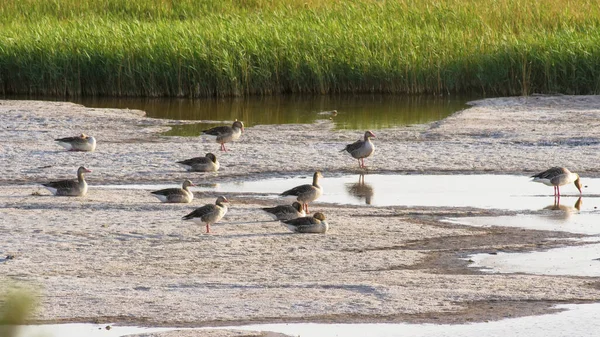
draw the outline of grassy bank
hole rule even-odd
[[[184,96],[188,97],[291,93],[377,92],[390,93],[484,93],[490,95],[528,94],[533,92],[577,94],[600,92],[600,10],[596,2],[583,0],[485,0],[377,1],[373,0],[305,1],[294,0],[275,4],[265,0],[231,1],[207,0],[203,1],[131,0],[43,0],[6,0],[0,4],[0,92],[7,94],[154,96]]]

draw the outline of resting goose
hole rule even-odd
[[[291,205],[281,205],[273,207],[266,207],[261,209],[268,213],[272,216],[274,220],[289,220],[294,219],[300,217],[304,217],[306,214],[303,209],[303,206],[299,202],[295,202]]]
[[[87,192],[88,186],[84,178],[84,173],[88,173],[93,172],[82,166],[77,169],[77,181],[71,180],[64,180],[51,182],[43,184],[44,187],[50,191],[53,195],[60,196],[84,196]]]
[[[95,138],[91,136],[87,136],[87,135],[83,133],[79,135],[74,137],[59,138],[54,140],[61,146],[70,151],[94,151],[96,146],[96,142]]]
[[[582,187],[579,175],[575,173],[570,172],[567,168],[561,167],[553,167],[545,171],[532,176],[531,177],[533,182],[540,182],[546,185],[554,187],[554,197],[560,197],[560,192],[559,187],[573,182],[581,194],[582,193],[581,189]]]
[[[206,224],[206,233],[210,233],[210,225],[217,222],[227,213],[229,201],[223,196],[219,196],[214,204],[209,204],[205,205],[182,217],[183,220],[191,220],[197,224]]]
[[[188,171],[197,172],[207,172],[218,171],[220,165],[216,157],[213,153],[208,153],[203,157],[197,157],[175,162],[179,165],[183,167]]]
[[[287,228],[293,232],[300,233],[326,233],[329,227],[324,214],[320,212],[316,212],[313,216],[302,217],[290,220],[283,221],[283,223]]]
[[[182,188],[171,188],[163,189],[151,192],[154,196],[158,198],[161,202],[166,203],[190,203],[193,199],[193,193],[189,189],[190,186],[196,186],[189,180],[185,180],[182,185]]]
[[[364,164],[364,158],[371,156],[374,151],[375,147],[373,143],[371,142],[370,138],[375,138],[375,135],[370,131],[366,131],[364,135],[364,140],[359,140],[353,143],[349,144],[342,150],[339,152],[347,151],[353,158],[358,159],[360,168],[367,168]]]
[[[317,199],[321,196],[323,191],[321,186],[319,185],[318,181],[320,177],[323,177],[320,171],[316,171],[313,176],[313,181],[312,185],[308,184],[298,186],[284,192],[279,195],[282,196],[297,196],[297,201],[299,201],[304,207],[305,212],[308,213],[308,203],[313,201]]]
[[[243,122],[235,120],[231,127],[229,126],[220,126],[205,130],[201,134],[209,136],[216,137],[216,142],[221,144],[221,151],[227,151],[224,143],[235,141],[240,137],[244,130]]]

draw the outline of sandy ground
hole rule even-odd
[[[472,228],[439,222],[443,217],[497,213],[473,209],[382,207],[349,207],[315,203],[311,209],[326,213],[332,228],[326,235],[294,235],[257,209],[273,202],[253,196],[227,195],[233,204],[222,225],[214,226],[212,235],[202,235],[203,229],[179,219],[199,205],[214,202],[216,194],[198,192],[192,204],[174,205],[160,204],[144,190],[95,189],[93,184],[178,183],[188,177],[200,184],[321,171],[327,176],[357,171],[357,162],[338,150],[360,137],[363,131],[335,131],[330,121],[301,125],[247,127],[240,141],[229,145],[230,153],[218,152],[218,144],[192,138],[160,136],[171,125],[184,122],[144,118],[141,111],[92,109],[69,103],[0,100],[0,284],[17,283],[40,289],[41,306],[34,318],[39,322],[104,322],[153,326],[197,326],[230,325],[251,322],[460,322],[489,320],[544,312],[551,304],[600,301],[600,282],[582,277],[483,274],[466,268],[465,256],[472,252],[521,251],[549,248],[565,244],[570,234],[509,228]],[[600,113],[600,96],[536,96],[525,98],[486,99],[440,122],[373,131],[377,134],[375,156],[366,160],[372,173],[396,172],[503,173],[525,174],[564,164],[584,176],[600,176],[598,168]],[[94,170],[86,176],[91,188],[83,198],[52,198],[38,183],[72,177],[80,164]],[[186,173],[173,162],[209,152],[216,152],[223,168],[218,174]],[[82,132],[95,136],[99,143],[95,153],[64,152],[52,139]],[[173,332],[159,336],[192,336],[193,332]]]

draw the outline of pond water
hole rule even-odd
[[[146,111],[148,117],[181,120],[193,120],[230,121],[235,119],[242,120],[246,126],[269,124],[311,123],[319,119],[332,119],[337,129],[356,129],[361,130],[386,128],[401,125],[420,124],[440,120],[455,112],[467,108],[466,102],[480,97],[444,96],[430,96],[366,95],[357,95],[305,96],[293,95],[240,98],[204,99],[154,98],[112,98],[108,97],[82,98],[74,98],[70,101],[90,107],[101,108],[126,108]],[[199,132],[216,125],[200,123],[188,125],[175,126],[167,135],[190,136],[197,136]],[[7,99],[30,99],[61,100],[53,97],[28,97],[12,96]],[[333,109],[337,111],[337,116],[332,114]]]
[[[437,207],[468,207],[486,209],[519,210],[541,210],[553,204],[553,189],[540,183],[532,183],[527,176],[501,175],[411,175],[380,174],[329,176],[325,173],[320,183],[324,190],[323,195],[313,204],[326,203],[372,206],[414,206]],[[277,203],[291,202],[294,198],[280,198],[278,194],[297,185],[312,183],[312,176],[303,175],[284,178],[272,178],[257,180],[221,183],[206,185],[199,183],[197,187],[193,187],[192,191],[215,191],[226,195],[227,193],[258,194],[267,198],[278,199]],[[600,178],[586,178],[581,205],[582,209],[591,209],[600,206]],[[116,185],[94,186],[89,188],[115,188],[152,190],[176,186],[180,184],[171,185]],[[561,190],[563,194],[561,201],[565,206],[576,202],[572,195],[580,196],[575,186],[564,186]]]

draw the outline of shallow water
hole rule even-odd
[[[95,324],[73,323],[71,324],[30,325],[23,326],[19,326],[15,337],[115,337],[133,334],[138,334],[174,330],[174,328],[150,328],[126,326],[115,326],[111,324]],[[107,325],[111,329],[106,329]]]
[[[508,175],[386,175],[382,174],[350,175],[328,177],[325,172],[325,176],[320,182],[324,191],[322,195],[315,204],[319,202],[340,204],[374,206],[414,206],[437,207],[469,207],[485,209],[520,210],[540,210],[553,205],[552,188],[539,183],[530,182],[528,177]],[[253,181],[245,181],[226,183],[221,183],[191,188],[195,191],[216,191],[224,194],[231,193],[264,194],[268,198],[278,199],[276,203],[290,203],[294,198],[280,198],[278,194],[297,185],[312,183],[312,176],[295,176],[287,178],[272,178]],[[600,179],[586,179],[582,201],[582,210],[590,210],[600,205]],[[95,186],[89,188],[119,188],[152,190],[162,188],[179,186],[175,185],[117,185]],[[568,196],[579,193],[575,187],[568,185],[561,189],[564,196],[560,199],[564,205],[574,203],[576,199]]]
[[[308,336],[331,337],[337,336],[346,337],[442,337],[446,336],[463,337],[477,337],[481,336],[492,337],[520,336],[537,337],[590,336],[595,336],[600,328],[600,322],[597,318],[600,311],[600,304],[565,304],[556,307],[568,310],[553,314],[507,319],[499,321],[451,325],[421,324],[314,324],[310,323],[294,324],[269,324],[208,328],[203,329],[231,329],[253,331],[272,331],[300,337]],[[36,334],[30,333],[17,335],[16,337],[30,337],[34,336],[57,337],[108,337],[121,336],[132,333],[125,330],[133,328],[115,326],[110,330],[104,330],[104,325],[84,324],[61,324],[44,326],[28,326],[24,332],[36,332]],[[148,329],[144,331],[134,327],[136,333],[172,330],[176,328]]]
[[[141,98],[78,98],[73,101],[89,107],[104,108],[126,108],[146,111],[148,116],[154,118],[165,118],[179,120],[196,120],[229,121],[236,119],[244,121],[246,126],[270,124],[310,123],[320,119],[332,119],[337,129],[374,129],[387,128],[400,125],[420,124],[440,120],[455,112],[467,107],[466,103],[478,97],[399,96],[395,95],[346,95],[324,96],[291,96],[280,96],[213,99]],[[166,135],[197,136],[199,132],[216,124],[199,124],[176,126]],[[338,110],[336,117],[328,112]]]
[[[453,325],[421,324],[274,324],[237,327],[245,330],[260,331],[273,331],[301,337],[308,336],[331,337],[337,336],[346,337],[476,337],[484,336],[489,337],[521,336],[526,337],[597,336],[600,326],[600,322],[597,318],[600,311],[600,304],[593,304],[571,305],[558,305],[557,307],[569,310],[553,314],[507,319],[499,321]]]
[[[480,227],[489,227],[496,226],[526,228],[526,229],[560,231],[579,234],[594,235],[600,235],[600,211],[596,209],[587,209],[581,204],[582,211],[578,210],[575,205],[579,199],[573,198],[563,198],[559,206],[554,205],[550,205],[539,214],[519,214],[512,216],[478,217],[450,218],[444,221],[452,223]],[[581,201],[583,204],[584,197]]]
[[[553,249],[546,251],[522,253],[509,253],[499,252],[496,254],[486,254],[488,253],[476,254],[468,258],[474,262],[468,266],[485,271],[495,273],[521,273],[545,275],[564,275],[573,276],[596,277],[600,277],[600,244],[589,244],[582,246],[565,247]]]

